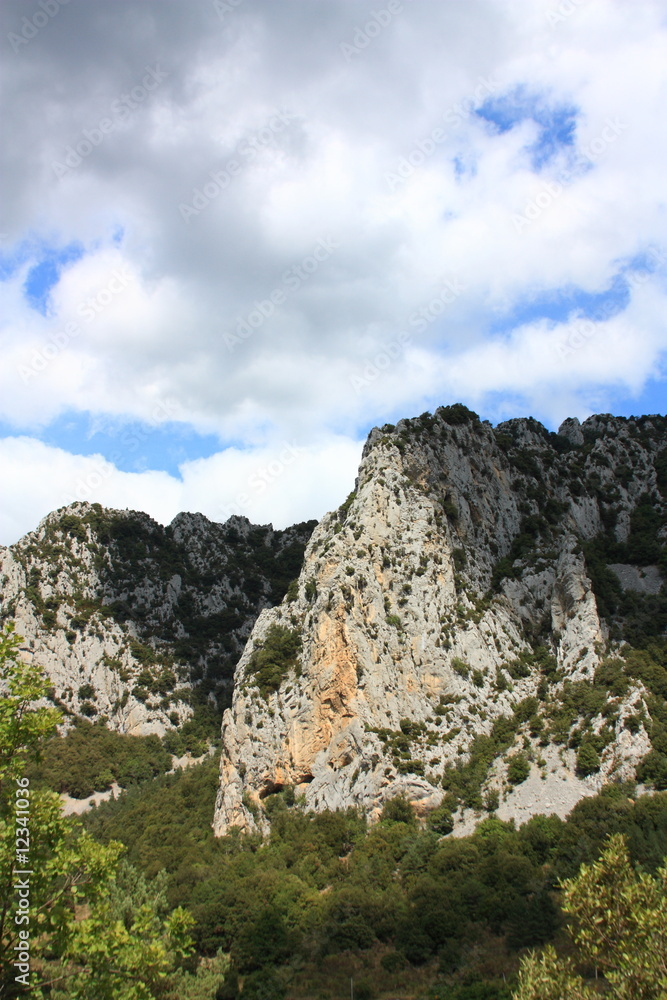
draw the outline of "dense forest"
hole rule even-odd
[[[170,906],[184,906],[193,913],[196,948],[201,955],[229,954],[231,962],[220,997],[234,998],[242,982],[244,997],[339,997],[348,995],[352,977],[356,998],[424,995],[439,1000],[508,999],[523,951],[549,942],[564,943],[558,884],[598,857],[610,833],[625,833],[633,860],[654,873],[667,853],[667,793],[634,799],[632,786],[607,786],[600,795],[581,801],[566,821],[540,815],[518,828],[489,815],[468,838],[443,837],[433,828],[438,819],[420,826],[406,800],[396,799],[386,804],[380,822],[371,827],[356,811],[305,813],[289,789],[273,795],[268,806],[272,821],[271,835],[265,843],[259,836],[212,837],[210,819],[219,776],[215,758],[187,772],[165,776],[97,808],[86,819],[86,826],[99,840],[118,839],[127,846],[127,859],[149,879],[167,871],[166,891]]]

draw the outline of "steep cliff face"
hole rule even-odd
[[[261,613],[236,669],[233,705],[224,715],[221,780],[213,828],[221,835],[231,826],[264,829],[270,797],[290,785],[311,809],[359,806],[375,816],[386,800],[402,792],[423,813],[446,801],[447,807],[493,808],[495,795],[519,803],[523,779],[538,777],[533,811],[544,811],[564,778],[568,781],[568,806],[610,778],[628,778],[652,747],[648,736],[656,728],[654,694],[638,668],[620,669],[617,652],[625,638],[635,646],[663,636],[667,623],[664,578],[666,562],[667,422],[661,417],[632,420],[602,416],[566,421],[556,436],[531,419],[510,420],[494,429],[458,404],[369,434],[355,490],[339,510],[324,517],[310,538],[297,592]]]
[[[232,671],[259,611],[280,600],[301,566],[304,547],[315,522],[280,531],[251,525],[245,518],[233,517],[225,525],[211,522],[199,514],[179,514],[167,529],[139,512],[107,510],[96,504],[77,503],[48,515],[36,530],[9,548],[0,548],[1,618],[14,618],[17,632],[26,638],[23,655],[40,663],[53,681],[53,697],[69,717],[104,718],[112,729],[132,735],[162,734],[189,719],[195,702],[206,702],[207,695],[229,704]]]

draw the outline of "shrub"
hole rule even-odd
[[[352,491],[343,503],[338,510],[339,522],[345,519],[350,508],[353,502],[356,497],[356,491]]]
[[[629,686],[629,682],[624,672],[624,664],[622,660],[618,659],[607,659],[596,668],[594,679],[594,685],[604,687],[608,690],[615,696],[620,697],[625,694]]]
[[[524,658],[519,657],[507,665],[506,668],[511,677],[515,680],[527,678],[531,673],[530,663]]]
[[[588,738],[584,738],[579,748],[576,759],[576,773],[581,777],[585,777],[599,770],[600,766],[600,758],[598,753],[593,745]]]
[[[464,549],[459,547],[453,549],[452,553],[454,565],[457,571],[461,571],[466,565],[467,559],[466,554]]]
[[[415,815],[411,805],[405,796],[399,795],[387,801],[383,808],[380,819],[383,821],[407,823],[413,825],[416,823]]]
[[[500,795],[498,789],[489,789],[484,796],[484,806],[487,812],[494,812],[498,809],[500,801]]]
[[[500,584],[504,578],[514,578],[516,575],[513,564],[513,561],[508,555],[499,559],[494,567],[491,578],[490,587],[493,592],[497,592],[500,588]]]
[[[130,639],[130,649],[132,656],[142,664],[153,663],[157,660],[154,651],[148,646],[134,639]]]
[[[464,405],[460,403],[456,403],[451,405],[440,407],[436,410],[436,416],[448,424],[453,426],[468,423],[478,424],[480,419],[477,413],[469,409]]]
[[[457,521],[459,513],[457,505],[453,497],[449,496],[442,499],[442,509],[446,516],[454,522]]]
[[[264,641],[256,645],[248,664],[248,674],[253,676],[262,696],[267,700],[271,693],[277,691],[290,670],[298,670],[298,654],[302,645],[299,633],[284,626],[270,625]]]
[[[398,952],[390,952],[383,956],[380,963],[384,970],[390,973],[395,973],[406,967],[406,960],[404,956]]]
[[[435,833],[443,836],[448,834],[454,829],[454,822],[451,809],[448,804],[442,804],[432,811],[427,818],[427,827]]]
[[[470,672],[470,667],[464,660],[458,657],[454,657],[452,660],[451,665],[455,673],[462,677],[467,678]]]
[[[371,1000],[376,995],[372,985],[369,979],[365,978],[358,981],[354,988],[354,992],[357,1000]]]
[[[266,966],[255,970],[245,977],[243,991],[243,996],[248,1000],[283,1000],[286,994],[285,987],[274,969]]]
[[[667,789],[667,756],[655,750],[651,750],[642,760],[637,768],[636,775],[638,780],[647,785],[651,785],[657,790],[663,790]]]
[[[524,754],[519,753],[509,758],[507,774],[507,778],[510,784],[515,785],[520,784],[526,780],[530,773],[530,763]]]
[[[155,735],[145,737],[122,735],[108,729],[100,721],[94,724],[80,718],[74,727],[64,736],[54,736],[45,743],[41,761],[34,766],[31,776],[35,782],[42,783],[55,791],[66,793],[79,798],[88,796],[94,791],[105,791],[115,779],[123,786],[148,779],[167,770],[171,765],[171,758]],[[97,713],[95,707],[91,706],[91,714]]]

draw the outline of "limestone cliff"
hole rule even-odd
[[[192,715],[194,704],[205,705],[209,698],[228,704],[233,669],[259,611],[280,600],[301,566],[303,549],[315,522],[280,531],[251,525],[246,518],[233,517],[225,524],[215,524],[200,514],[179,514],[166,529],[141,512],[105,510],[98,504],[77,503],[46,516],[37,529],[9,548],[0,548],[1,619],[15,619],[17,632],[25,638],[23,656],[41,663],[53,681],[53,698],[69,720],[81,715],[106,721],[111,728],[132,735],[158,733],[178,727]]]
[[[665,591],[667,462],[665,417],[626,419],[605,416],[566,421],[555,435],[530,418],[511,420],[495,428],[458,404],[370,432],[355,490],[340,509],[322,518],[308,544],[298,586],[279,606],[261,612],[236,669],[233,705],[224,714],[221,778],[214,823],[217,835],[232,827],[267,829],[266,800],[290,786],[310,809],[360,807],[375,816],[387,799],[403,792],[422,814],[437,807],[446,795],[450,807],[509,806],[527,777],[535,799],[521,808],[546,812],[564,778],[568,783],[568,807],[608,779],[633,777],[639,761],[651,752],[656,728],[654,693],[638,668],[619,668],[622,651],[664,635],[667,622]],[[644,593],[631,587],[641,577]]]

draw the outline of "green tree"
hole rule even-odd
[[[300,671],[298,656],[302,643],[298,631],[279,625],[271,625],[263,641],[257,643],[248,663],[247,672],[249,677],[253,677],[263,697],[267,700],[271,693],[277,691],[290,670]]]
[[[661,1000],[667,996],[667,864],[654,877],[633,871],[625,838],[621,835],[613,835],[598,862],[584,866],[576,877],[564,883],[564,910],[571,920],[570,931],[575,949],[575,960],[561,960],[551,946],[538,955],[532,954],[523,960],[515,1000],[587,1000],[600,996],[595,984],[584,980],[577,971],[577,965],[593,966],[602,973],[604,986],[618,1000]]]
[[[23,638],[14,634],[14,626],[10,623],[0,635],[0,789],[23,771],[27,753],[36,749],[41,741],[54,730],[61,717],[56,709],[34,708],[34,702],[46,696],[48,688],[45,677],[39,667],[22,662],[16,657]]]
[[[513,785],[517,785],[522,783],[529,777],[530,771],[530,764],[524,753],[517,753],[509,758],[507,773],[508,782]]]
[[[194,920],[182,907],[164,917],[141,885],[136,904],[129,905],[118,896],[119,857],[124,848],[116,840],[101,846],[74,818],[62,816],[60,799],[54,792],[33,790],[23,772],[28,759],[55,727],[60,716],[52,709],[36,707],[34,702],[44,697],[48,689],[47,679],[38,667],[21,662],[17,655],[22,640],[7,626],[0,638],[0,900],[0,991],[6,1000],[29,993],[31,997],[76,1000],[146,1000],[156,997],[167,997],[174,977],[192,949],[189,931]],[[16,966],[16,957],[28,953],[31,959]]]
[[[383,808],[380,819],[385,822],[399,822],[414,825],[416,821],[415,813],[410,803],[404,795],[399,795],[386,801]]]

